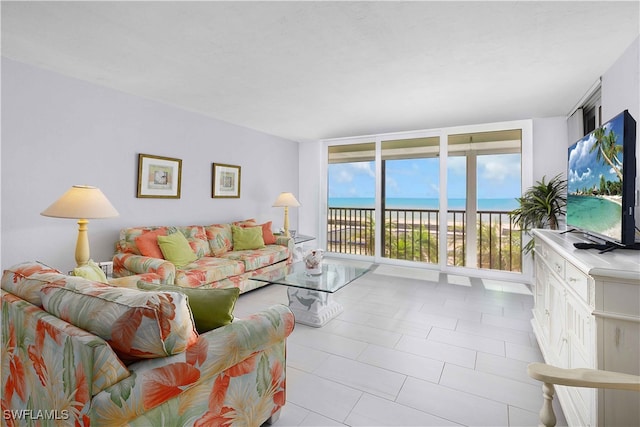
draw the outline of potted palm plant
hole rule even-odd
[[[565,214],[567,182],[562,178],[562,174],[558,174],[547,182],[544,177],[534,185],[525,191],[522,197],[515,199],[519,202],[520,207],[510,212],[510,216],[514,224],[518,225],[522,231],[529,234],[531,229],[536,228],[548,228],[554,230],[558,230],[560,220]],[[530,253],[534,246],[534,241],[531,239],[523,249],[524,254]]]

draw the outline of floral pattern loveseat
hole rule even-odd
[[[238,319],[203,334],[196,333],[186,296],[180,292],[146,291],[119,287],[70,276],[36,262],[28,262],[6,269],[2,277],[2,346],[1,351],[2,425],[149,426],[219,426],[236,425],[257,426],[277,416],[285,401],[285,340],[294,328],[294,317],[287,306],[275,305],[247,318]]]
[[[224,224],[181,226],[158,226],[136,227],[122,229],[116,247],[116,253],[113,259],[113,275],[121,286],[135,287],[135,283],[140,279],[163,284],[173,284],[184,287],[199,288],[221,288],[238,287],[242,293],[268,283],[249,280],[252,276],[283,270],[292,262],[294,251],[293,239],[281,236],[273,236],[270,231],[271,223],[259,224],[253,219],[247,220]],[[172,234],[177,232],[183,233],[197,259],[183,266],[178,266],[163,258],[161,253],[153,257],[144,253],[141,239],[151,236]],[[265,233],[264,246],[258,249],[239,250],[235,248],[232,230],[234,226],[245,228],[262,227]],[[128,284],[126,277],[132,278]],[[268,240],[267,235],[270,235],[272,240]]]

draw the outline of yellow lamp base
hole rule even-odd
[[[87,264],[90,258],[90,252],[88,236],[88,220],[84,219],[80,219],[78,222],[78,236],[76,246],[75,255],[75,259],[78,267],[82,266]]]

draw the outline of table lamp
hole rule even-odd
[[[290,237],[289,226],[289,220],[288,211],[289,207],[296,207],[300,206],[300,204],[292,193],[288,192],[282,192],[278,197],[274,203],[272,207],[284,207],[284,234],[286,237]]]
[[[87,232],[88,228],[88,219],[93,219],[113,217],[120,215],[99,188],[90,186],[78,185],[74,185],[57,200],[40,214],[49,217],[78,219],[78,236],[76,245],[75,258],[77,266],[86,265],[90,258],[90,254],[88,236]]]

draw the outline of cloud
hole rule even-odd
[[[328,177],[329,185],[328,187],[329,197],[370,197],[375,188],[375,174],[372,166],[374,162],[360,162],[356,163],[350,163],[328,164]]]
[[[498,183],[504,182],[511,179],[520,179],[521,170],[520,163],[520,155],[491,155],[487,156],[478,156],[478,168],[480,169],[481,177],[486,180]]]
[[[590,135],[577,142],[575,148],[570,152],[569,157],[569,168],[573,170],[579,170],[583,169],[591,163],[596,153],[595,151],[590,153],[591,148],[595,142],[595,139],[591,133]]]
[[[355,173],[362,173],[372,177],[375,178],[375,172],[373,169],[373,162],[357,162],[355,163],[351,163],[347,164],[354,172]]]
[[[466,176],[466,156],[456,156],[454,157],[449,157],[447,160],[447,168],[450,173],[455,174],[461,176]]]
[[[372,168],[372,162],[358,162],[356,163],[352,163],[336,164],[330,165],[330,174],[336,182],[343,183],[352,183],[357,175],[362,175],[375,178],[375,172]]]
[[[348,172],[348,171],[345,170],[341,170],[337,172],[335,176],[335,180],[340,183],[345,183],[352,182],[353,180],[353,175]]]
[[[569,181],[572,183],[580,183],[587,180],[591,177],[592,171],[590,168],[587,168],[587,171],[581,174],[576,171],[572,169],[569,170]]]

